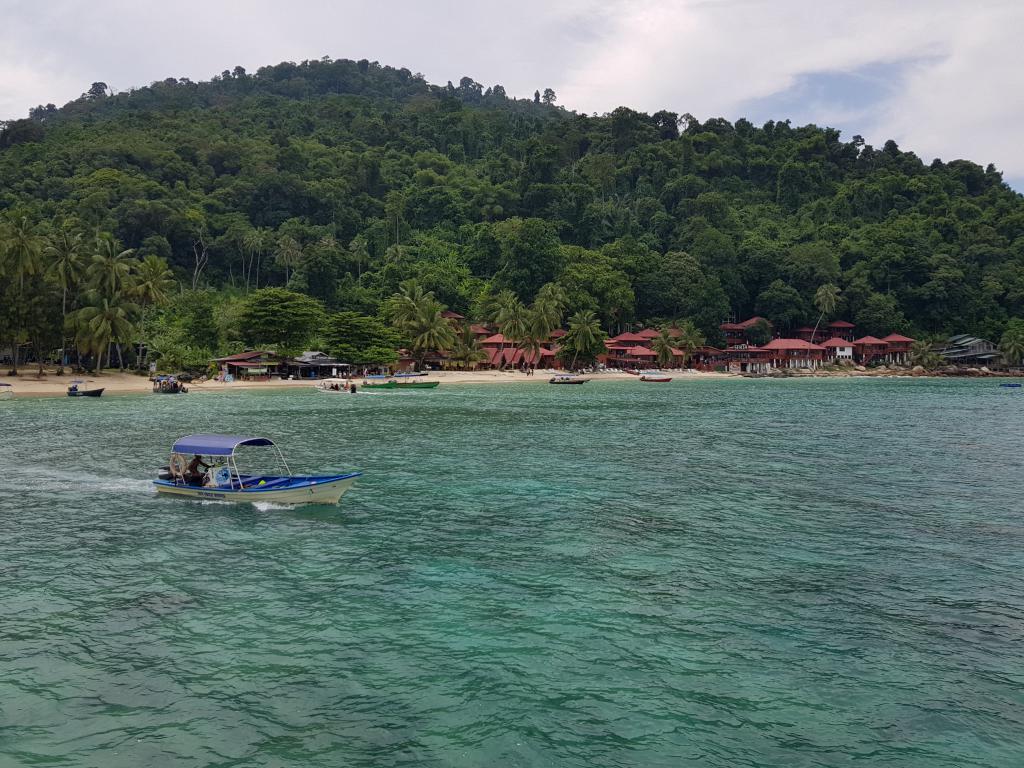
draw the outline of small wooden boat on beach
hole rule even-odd
[[[672,381],[672,377],[664,374],[643,373],[639,375],[639,380],[643,382],[656,383],[667,383]]]
[[[67,390],[68,397],[92,397],[97,398],[101,396],[105,388],[86,389],[82,387],[86,382],[82,380],[73,380],[70,384]]]
[[[560,374],[549,379],[549,384],[569,384],[576,385],[585,384],[589,379],[573,375],[565,374]]]
[[[198,499],[248,503],[269,502],[284,504],[337,504],[342,496],[363,473],[359,472],[325,475],[292,475],[280,450],[270,439],[262,437],[215,434],[195,434],[180,438],[174,443],[168,466],[161,469],[158,478],[153,481],[156,492]],[[236,455],[237,449],[244,446],[272,447],[284,474],[243,473],[239,470]],[[208,464],[204,457],[211,457]]]

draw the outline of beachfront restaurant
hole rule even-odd
[[[313,379],[330,378],[345,375],[349,368],[349,364],[341,362],[320,351],[305,351],[299,356],[283,362],[281,374],[299,379]]]
[[[215,359],[211,362],[216,363],[224,380],[264,381],[281,374],[281,367],[284,360],[281,356],[269,351],[261,350],[251,350]]]

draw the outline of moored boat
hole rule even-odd
[[[364,381],[362,387],[366,389],[431,389],[436,388],[440,383],[436,381],[402,381],[395,379],[391,379],[384,381]]]
[[[1022,383],[1018,382],[1006,382],[1000,384],[1000,387],[1009,388],[1022,388]]]
[[[549,384],[585,384],[589,379],[573,375],[565,374],[560,374],[549,379]]]
[[[97,398],[101,396],[105,388],[101,388],[87,389],[82,387],[86,382],[82,380],[73,380],[70,384],[67,390],[68,397],[93,397]]]
[[[153,378],[153,392],[159,394],[181,394],[189,392],[187,386],[176,377],[162,375]]]
[[[672,381],[672,377],[661,373],[641,373],[638,379],[643,382],[656,383],[666,383]]]
[[[285,504],[337,504],[342,496],[363,473],[359,472],[325,475],[292,475],[280,450],[270,439],[263,437],[216,434],[195,434],[180,438],[173,446],[169,465],[161,470],[158,479],[153,480],[156,492],[199,499],[249,503],[266,502]],[[237,449],[244,446],[272,447],[284,474],[243,473],[239,470],[236,454]],[[203,457],[212,457],[208,464]]]

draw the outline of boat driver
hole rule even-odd
[[[186,468],[184,479],[188,484],[197,485],[202,484],[204,474],[212,465],[204,462],[201,455],[195,455]]]

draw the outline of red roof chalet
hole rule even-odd
[[[505,337],[501,333],[497,333],[481,340],[480,344],[511,344],[513,342]]]
[[[609,339],[613,342],[622,342],[645,343],[649,340],[647,337],[634,333],[626,332]]]
[[[635,335],[643,337],[646,339],[651,339],[656,338],[660,336],[660,331],[654,329],[646,328],[636,333],[638,334]]]
[[[882,338],[881,341],[888,343],[894,342],[903,343],[912,343],[916,340],[896,333],[892,333]]]
[[[826,348],[844,348],[853,346],[853,342],[845,339],[833,337],[822,343],[822,346]]]
[[[627,354],[637,357],[657,357],[657,353],[645,347],[639,346],[634,346],[627,349]]]
[[[855,325],[846,321],[840,320],[835,320],[837,321],[830,322],[828,328],[835,328],[850,329],[855,327]]]
[[[774,339],[759,348],[761,350],[783,351],[798,350],[815,350],[822,351],[824,347],[801,339],[783,338]]]
[[[855,345],[864,346],[886,346],[887,342],[872,336],[865,336],[851,342]]]
[[[451,310],[446,310],[441,311],[441,317],[448,319],[457,320],[461,320],[466,319],[462,315],[458,313]]]

